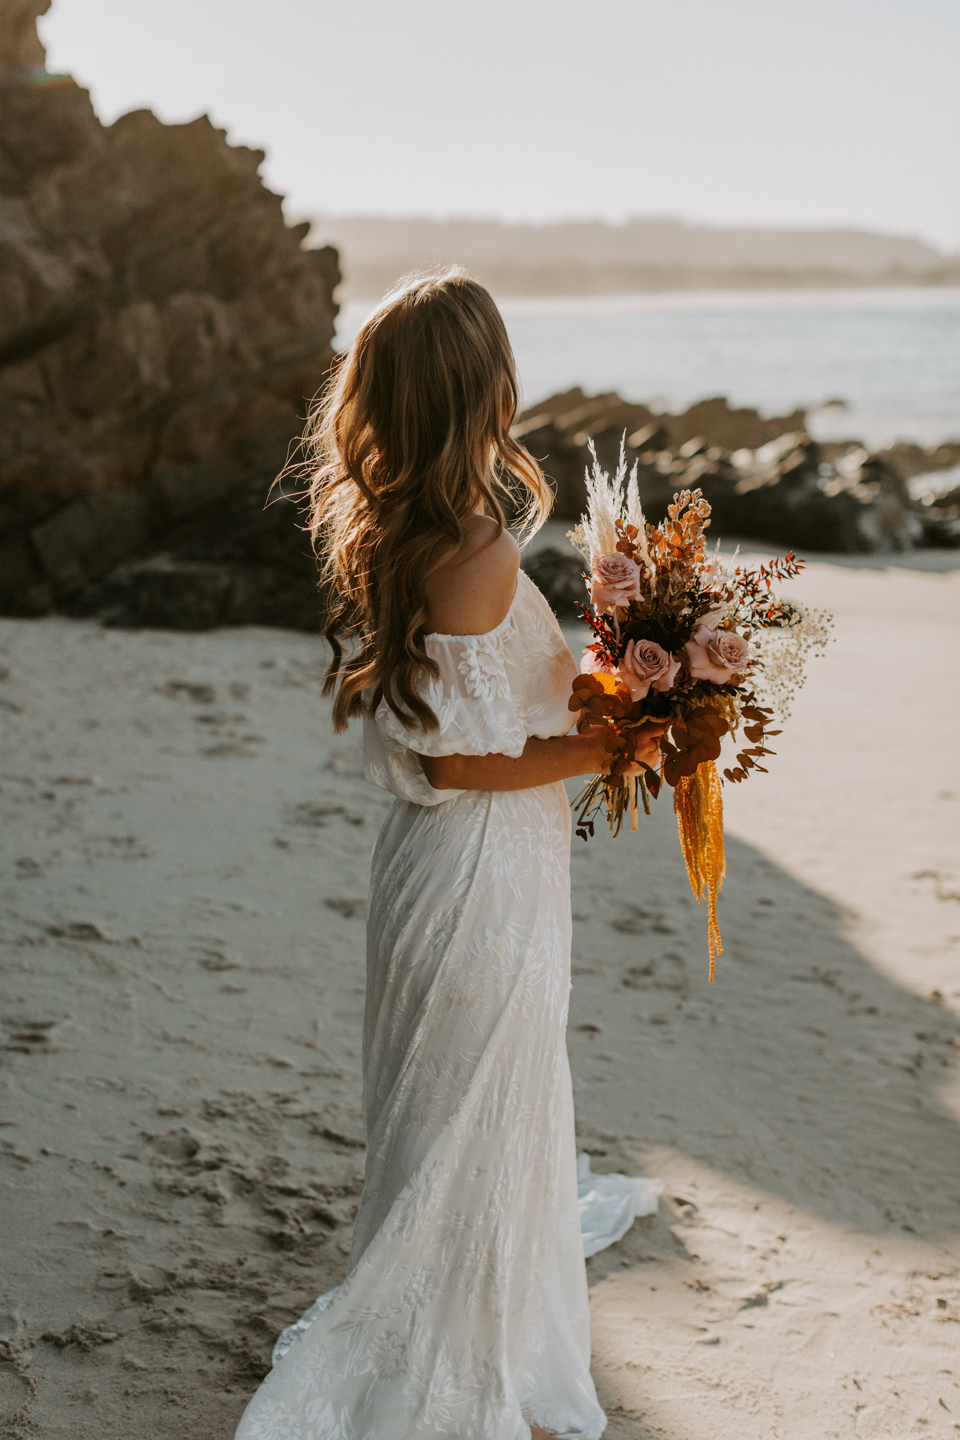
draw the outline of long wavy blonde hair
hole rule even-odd
[[[402,281],[367,319],[309,418],[305,438],[309,482],[308,522],[328,590],[326,635],[334,653],[325,678],[324,694],[335,692],[332,723],[339,732],[363,709],[370,689],[374,708],[382,697],[397,716],[432,730],[438,722],[416,687],[424,673],[438,673],[424,646],[425,580],[463,540],[465,522],[482,505],[501,531],[506,523],[500,496],[511,496],[523,526],[535,530],[548,514],[553,497],[534,458],[509,436],[518,412],[518,390],[513,356],[503,320],[489,292],[459,267]]]

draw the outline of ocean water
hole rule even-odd
[[[822,439],[860,438],[873,449],[902,438],[929,445],[960,437],[960,287],[817,291],[694,292],[550,299],[505,299],[500,303],[516,356],[525,405],[579,384],[588,394],[614,390],[626,398],[674,411],[706,397],[726,395],[733,405],[756,407],[769,416],[806,406],[811,433]],[[338,322],[338,346],[346,348],[373,304],[353,300],[345,305]]]

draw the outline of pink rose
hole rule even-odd
[[[668,690],[672,685],[679,667],[679,662],[654,642],[642,639],[629,641],[617,672],[617,676],[628,690],[634,702],[645,698],[652,685],[655,690]]]
[[[688,671],[694,680],[703,680],[718,684],[728,683],[733,675],[743,670],[749,658],[749,645],[736,631],[713,630],[701,624],[684,647]]]
[[[653,681],[652,688],[656,691],[666,692],[672,688],[681,664],[680,658],[668,655],[669,662],[667,670]]]
[[[612,673],[612,667],[602,659],[595,646],[590,646],[583,649],[580,670],[580,674],[607,673]]]
[[[590,585],[591,602],[601,611],[609,612],[619,606],[627,606],[631,600],[640,599],[640,568],[635,561],[619,552],[591,557],[592,581]]]

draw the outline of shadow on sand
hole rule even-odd
[[[649,830],[636,849],[640,882],[636,904],[627,904],[612,865],[592,889],[597,898],[595,919],[574,927],[574,967],[610,949],[603,971],[604,1002],[621,1050],[631,1033],[636,1042],[622,1074],[580,1089],[577,1114],[602,1128],[606,1094],[621,1113],[637,1115],[631,1130],[652,1144],[669,1144],[844,1227],[881,1231],[905,1225],[928,1237],[956,1232],[960,1218],[960,1122],[940,1100],[949,1065],[960,1057],[960,1020],[936,993],[924,999],[883,976],[849,937],[854,917],[737,838],[727,836],[728,874],[719,912],[726,948],[713,987],[706,985],[705,920],[689,893],[671,814],[665,810],[646,822]],[[575,1015],[570,1042],[575,1073],[587,1057],[586,1038],[575,1034]],[[596,837],[600,870],[607,845],[630,846],[631,838]],[[585,895],[574,860],[575,894],[574,911]],[[630,959],[616,974],[612,954]],[[647,897],[670,896],[669,907]],[[958,905],[946,891],[942,904]]]
[[[704,916],[690,897],[671,814],[665,809],[650,819],[640,837],[601,835],[574,855],[574,967],[570,1038],[580,1135],[615,1141],[594,1168],[622,1168],[622,1159],[667,1147],[730,1177],[737,1187],[779,1198],[844,1231],[915,1243],[944,1241],[960,1229],[960,1119],[945,1104],[945,1083],[960,1056],[960,1021],[936,992],[923,999],[882,974],[850,938],[855,917],[735,837],[727,836],[728,875],[719,914],[726,948],[713,987],[707,985]],[[592,1285],[640,1260],[688,1258],[668,1228],[677,1222],[664,1205],[659,1219],[644,1223],[588,1265]],[[642,1423],[612,1416],[611,1439],[648,1437]],[[637,898],[627,904],[624,865],[626,847],[632,846]],[[669,1427],[649,1433],[680,1440]],[[946,894],[938,903],[957,907],[957,897]]]

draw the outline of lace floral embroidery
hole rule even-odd
[[[457,668],[465,680],[468,691],[473,697],[487,702],[498,699],[507,699],[511,692],[504,662],[502,638],[498,635],[495,639],[483,637],[478,641],[466,644]]]

